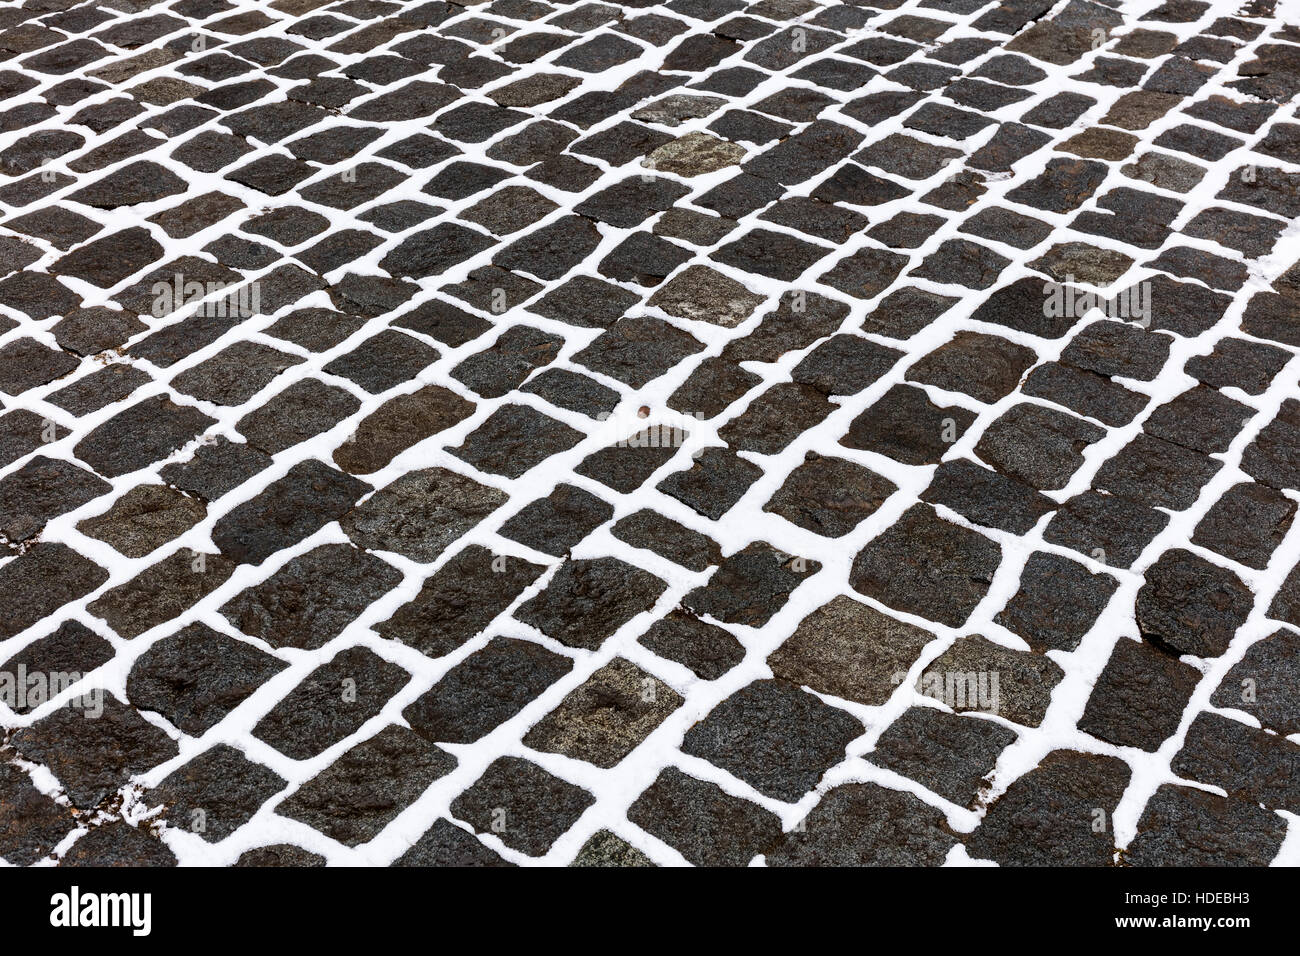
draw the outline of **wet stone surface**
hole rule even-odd
[[[279,0],[251,12],[222,0],[12,1],[0,20],[0,432],[0,864],[330,866],[938,865],[1296,865],[1284,811],[1297,812],[1300,438],[1300,120],[1300,34],[1284,4],[1171,2],[716,0],[449,3]]]

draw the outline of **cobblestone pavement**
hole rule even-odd
[[[465,865],[1184,864],[1300,863],[1300,261],[1300,14],[1269,2],[1029,0],[672,0],[665,2],[294,0],[26,0],[0,3],[0,851],[9,864]]]

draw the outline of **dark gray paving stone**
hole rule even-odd
[[[1152,278],[1148,290],[1151,328],[1167,330],[1186,337],[1199,335],[1212,327],[1222,319],[1232,300],[1231,296],[1205,288],[1194,283],[1182,282],[1160,275]],[[1130,297],[1136,292],[1126,292]]]
[[[419,372],[438,359],[439,351],[407,335],[389,328],[362,342],[352,351],[336,358],[324,367],[324,372],[351,380],[372,394],[380,393],[416,377]]]
[[[549,457],[567,450],[579,443],[583,437],[580,432],[525,405],[510,404],[500,407],[470,434],[461,445],[448,451],[482,471],[511,478],[517,478]]]
[[[684,753],[705,759],[744,780],[760,792],[775,799],[793,802],[815,787],[826,771],[844,758],[846,746],[865,730],[861,724],[846,712],[830,706],[795,685],[781,680],[761,680],[750,684],[726,699],[687,732],[682,748]]]
[[[947,826],[943,814],[910,794],[872,784],[846,784],[829,790],[793,831],[785,834],[781,842],[766,857],[769,866],[939,866],[957,839]]]
[[[1045,274],[1060,283],[1080,281],[1102,286],[1110,285],[1123,275],[1134,262],[1133,258],[1116,250],[1104,248],[1080,241],[1057,242],[1028,266]],[[1077,291],[1070,288],[1064,288],[1060,294]]]
[[[228,836],[248,821],[261,805],[284,787],[285,781],[270,769],[247,759],[237,750],[225,744],[218,744],[172,772],[156,786],[143,795],[143,800],[150,805],[165,804],[165,818],[170,825],[198,835],[207,842],[218,842]]]
[[[108,579],[109,573],[62,543],[38,542],[16,558],[0,568],[0,587],[8,597],[0,609],[0,638],[12,637],[51,615],[61,607],[94,591]]]
[[[1123,853],[1124,860],[1132,866],[1267,866],[1276,855],[1285,837],[1285,822],[1279,815],[1244,801],[1226,798],[1198,789],[1166,784],[1160,787],[1148,802],[1137,825],[1137,833]]]
[[[351,748],[331,765],[305,783],[278,806],[276,813],[300,821],[347,846],[356,846],[372,839],[437,779],[449,773],[456,765],[456,759],[405,728],[390,724],[374,736]]]
[[[1208,511],[1197,526],[1192,538],[1193,543],[1206,547],[1230,559],[1257,569],[1264,569],[1292,525],[1296,509],[1295,503],[1267,485],[1251,482],[1244,482],[1230,488]]]
[[[651,608],[668,586],[658,577],[613,558],[569,559],[562,564],[543,590],[520,606],[513,615],[519,620],[536,628],[546,635],[568,646],[592,650],[599,648],[607,638],[638,614]]]
[[[221,613],[235,626],[245,633],[262,639],[273,647],[318,648],[336,637],[368,606],[400,583],[400,573],[376,557],[346,545],[333,544],[320,546],[292,559],[264,581],[245,590],[222,606]]]
[[[127,557],[138,558],[148,554],[187,531],[206,517],[206,508],[201,500],[189,497],[174,489],[163,485],[140,485],[130,489],[105,512],[79,522],[77,527],[82,533],[106,542]]]
[[[992,207],[979,212],[964,223],[960,230],[987,239],[1003,242],[1022,249],[1032,248],[1051,236],[1051,227],[1040,220],[998,207]]]
[[[59,860],[59,867],[169,867],[177,865],[176,857],[167,846],[145,829],[133,826],[122,819],[97,825],[78,840]]]
[[[59,781],[74,807],[84,810],[98,806],[110,797],[134,775],[144,772],[176,755],[178,747],[164,732],[143,719],[135,710],[106,693],[102,698],[103,711],[96,719],[87,719],[83,709],[71,702],[36,723],[14,732],[9,742],[22,758],[48,767]]]
[[[652,295],[647,304],[678,318],[707,322],[729,328],[738,326],[766,301],[764,296],[750,291],[746,286],[706,266],[692,265],[677,275]]]
[[[77,823],[68,810],[35,787],[26,773],[11,763],[0,764],[0,844],[0,856],[15,866],[28,866],[49,856],[55,847]]]
[[[1096,192],[1108,170],[1103,163],[1086,159],[1050,159],[1044,172],[1032,180],[1014,188],[1006,195],[1009,200],[1028,206],[1052,212],[1063,213],[1079,208]]]
[[[288,665],[252,645],[214,631],[199,621],[154,644],[136,660],[126,681],[127,698],[137,707],[160,714],[183,732],[198,736],[217,724],[263,684]]]
[[[811,386],[829,395],[845,395],[859,392],[884,375],[904,353],[857,336],[844,334],[832,336],[803,358],[791,373],[794,381]]]
[[[873,763],[914,779],[941,796],[961,806],[971,806],[983,790],[1002,750],[1017,739],[1014,732],[993,721],[951,714],[932,707],[914,706],[903,712],[884,732],[867,758]]]
[[[722,357],[714,357],[703,360],[669,398],[668,403],[671,408],[702,419],[713,418],[720,414],[730,405],[762,381],[760,377],[740,367],[737,361]]]
[[[330,429],[360,408],[360,401],[341,387],[326,384],[313,377],[300,379],[247,413],[236,423],[236,427],[247,439],[249,448],[260,453],[273,455]]]
[[[884,291],[892,284],[908,261],[906,257],[893,252],[867,247],[839,261],[830,271],[818,276],[819,281],[849,295],[862,299],[872,299]]]
[[[364,503],[340,517],[341,527],[360,548],[398,552],[414,561],[432,562],[453,542],[476,525],[508,499],[503,492],[441,467],[407,472],[369,498]]]
[[[773,362],[787,352],[802,349],[837,331],[850,313],[849,306],[843,302],[804,290],[790,290],[782,295],[777,310],[765,315],[757,328],[745,337],[728,343],[722,353],[722,358],[735,362],[744,361]]]
[[[547,281],[561,278],[595,250],[601,239],[600,233],[590,221],[580,216],[571,215],[531,232],[502,249],[493,256],[493,264]]]
[[[313,757],[356,731],[379,712],[387,701],[409,681],[411,674],[364,647],[351,647],[340,652],[327,663],[315,669],[259,721],[252,730],[254,736],[294,759],[301,760]]]
[[[1009,476],[1041,490],[1051,490],[1063,488],[1084,461],[1082,451],[1105,436],[1105,430],[1086,421],[1041,405],[1021,403],[1007,410],[986,428],[974,450],[981,459]]]
[[[390,865],[398,867],[504,867],[512,865],[481,843],[469,832],[443,818],[439,818],[410,848]]]
[[[722,622],[761,627],[784,606],[792,592],[807,578],[822,569],[819,562],[777,551],[765,542],[755,542],[725,558],[707,583],[689,592],[682,600],[682,607],[698,615],[708,615]]]
[[[118,348],[139,333],[145,331],[146,326],[128,313],[109,309],[104,306],[75,310],[59,322],[51,329],[60,347],[84,356],[96,354]]]
[[[536,369],[552,362],[565,342],[562,337],[542,332],[527,326],[514,326],[506,331],[488,348],[461,361],[451,372],[452,376],[483,397],[498,398],[517,387]]]
[[[239,867],[323,867],[326,863],[326,858],[291,844],[273,844],[245,851],[232,866]]]
[[[574,867],[650,867],[656,865],[642,852],[608,830],[600,830],[588,839],[569,866]]]
[[[498,531],[502,536],[518,541],[536,550],[558,557],[565,555],[593,530],[613,516],[613,507],[594,495],[572,485],[560,483],[547,497],[539,499],[526,506],[505,522]]]
[[[833,204],[809,197],[790,197],[779,202],[762,215],[761,219],[790,227],[813,237],[834,243],[847,243],[852,236],[866,229],[869,219],[859,213]]]
[[[482,631],[543,573],[544,567],[517,558],[494,554],[482,546],[470,545],[452,557],[425,581],[416,597],[374,628],[381,636],[404,643],[432,657],[448,654]]]
[[[49,521],[62,514],[72,511],[109,492],[112,486],[92,473],[68,461],[38,455],[0,480],[0,534],[14,546],[39,535]]]
[[[65,621],[53,634],[33,641],[0,665],[0,684],[4,689],[3,700],[15,713],[26,714],[43,704],[64,688],[71,685],[114,657],[114,649],[109,642],[75,620]]]
[[[958,712],[974,711],[994,714],[1027,726],[1038,726],[1042,721],[1055,686],[1065,674],[1060,667],[1044,655],[1010,649],[977,635],[960,638],[927,666],[917,683],[917,692],[941,701]]]
[[[572,661],[533,642],[497,637],[449,670],[436,685],[405,708],[402,715],[417,733],[434,742],[471,743],[486,735],[511,718],[572,669]]]
[[[973,289],[982,290],[994,285],[999,274],[1011,261],[979,244],[960,238],[945,241],[916,268],[910,271],[909,275],[949,284],[957,284]]]
[[[821,693],[868,705],[881,705],[888,699],[934,635],[920,628],[895,620],[856,600],[840,595],[804,619],[789,638],[766,659],[776,677]]]
[[[818,424],[836,408],[822,392],[811,386],[798,383],[777,383],[752,399],[744,411],[718,430],[718,436],[736,450],[768,455],[777,454],[804,431]]]
[[[1268,344],[1230,337],[1219,340],[1210,354],[1194,356],[1185,363],[1183,371],[1212,388],[1236,387],[1254,396],[1265,391],[1291,354]],[[1248,305],[1243,328],[1252,334],[1260,334],[1249,326],[1251,305]]]
[[[878,453],[911,466],[937,463],[976,417],[971,411],[955,406],[941,407],[931,402],[925,392],[913,386],[896,385],[853,421],[848,432],[839,442],[846,447]]]
[[[135,578],[106,592],[88,606],[88,610],[106,620],[120,636],[132,638],[177,616],[223,583],[233,571],[234,565],[217,555],[201,555],[183,548],[141,572]]]
[[[1035,552],[1029,559],[1021,576],[1019,588],[994,620],[1024,638],[1033,650],[1041,652],[1051,649],[1073,651],[1097,619],[1118,586],[1116,579],[1104,573],[1094,574],[1078,563],[1048,552]]]
[[[864,321],[861,330],[895,339],[907,339],[924,328],[954,305],[959,300],[913,287],[903,287],[883,297]]]
[[[370,474],[386,466],[399,454],[430,436],[453,426],[473,413],[474,405],[442,386],[430,385],[411,393],[395,396],[358,423],[356,430],[333,454],[334,461],[344,470],[354,474]]]
[[[159,474],[163,480],[181,490],[209,501],[217,499],[271,465],[271,458],[247,444],[239,444],[219,436],[211,443],[200,444],[190,460],[164,465]]]
[[[502,757],[493,762],[476,782],[452,802],[451,811],[454,816],[470,824],[476,832],[493,833],[507,845],[529,856],[541,856],[568,830],[595,800],[589,792],[549,773],[526,760],[516,757]]]
[[[902,134],[892,134],[872,143],[854,155],[854,160],[867,166],[874,166],[884,172],[902,176],[909,179],[921,180],[930,178],[963,154],[960,150],[930,144]]]
[[[454,348],[463,345],[481,335],[492,327],[491,323],[481,317],[438,299],[434,299],[424,303],[395,320],[393,324],[398,327],[407,328],[425,335]]]
[[[255,496],[226,513],[212,528],[212,540],[225,556],[238,563],[259,564],[278,550],[294,545],[350,511],[358,498],[370,491],[371,486],[313,459],[309,459],[294,466],[282,477],[274,481]]]
[[[898,522],[869,543],[855,558],[849,581],[856,590],[902,611],[933,619],[959,628],[987,591],[1002,554],[997,543],[973,531],[940,519],[931,506],[917,505],[905,512]]]
[[[1121,637],[1096,683],[1078,725],[1081,730],[1108,742],[1153,752],[1178,729],[1183,711],[1202,676],[1197,669],[1163,652],[1150,644]]]
[[[743,866],[776,842],[782,836],[779,817],[755,804],[730,794],[715,784],[697,779],[669,766],[634,802],[628,812],[629,820],[675,848],[695,866]]]
[[[492,241],[487,234],[452,223],[443,223],[424,231],[409,236],[380,261],[380,266],[392,275],[419,278],[437,274],[491,247]]]
[[[975,859],[992,859],[1004,866],[1070,865],[1079,866],[1112,866],[1114,849],[1111,815],[1129,781],[1130,770],[1119,758],[1087,754],[1070,750],[1059,750],[1049,753],[1037,767],[1013,783],[1009,789],[993,803],[980,826],[966,839],[967,852]]]
[[[14,409],[0,415],[0,465],[9,465],[50,441],[62,439],[69,434],[68,430],[35,412],[25,409]]]
[[[1243,453],[1241,461],[1241,469],[1257,480],[1280,490],[1300,488],[1300,401],[1285,399],[1273,420],[1263,427]]]
[[[118,413],[92,431],[75,446],[74,453],[106,477],[117,477],[146,466],[168,456],[194,438],[215,421],[191,406],[179,406],[161,395],[144,400]]]
[[[1136,598],[1136,619],[1143,638],[1177,654],[1190,654],[1200,657],[1215,657],[1223,654],[1237,629],[1243,624],[1254,600],[1252,592],[1232,571],[1216,566],[1189,551],[1176,549],[1167,552],[1145,571],[1145,583]]]
[[[1143,433],[1136,438],[1103,464],[1093,483],[1095,488],[1144,504],[1178,511],[1190,507],[1198,497],[1202,488],[1221,468],[1221,462],[1200,453]]]
[[[1061,359],[1063,363],[1109,376],[1117,376],[1145,381],[1153,380],[1160,372],[1167,359],[1172,339],[1166,335],[1148,332],[1133,325],[1111,321],[1098,321],[1087,326],[1074,336],[1062,352]]]
[[[1244,711],[1259,720],[1264,727],[1285,735],[1294,734],[1300,726],[1300,698],[1296,691],[1297,652],[1298,639],[1294,632],[1283,629],[1251,645],[1243,657],[1225,676],[1211,698],[1211,703],[1216,706]]]
[[[1169,522],[1168,515],[1129,499],[1093,491],[1086,491],[1064,502],[1043,532],[1046,541],[1073,549],[1114,567],[1128,568],[1139,557],[1142,551]]]
[[[1026,370],[1038,360],[1033,350],[998,337],[974,332],[958,332],[951,341],[923,357],[909,368],[905,378],[953,391],[963,392],[983,402],[992,403],[1015,390]]]
[[[684,699],[669,686],[623,658],[614,658],[568,694],[555,709],[533,725],[523,739],[524,745],[539,751],[557,753],[604,768],[612,767],[621,762],[673,712],[684,703]]]
[[[670,474],[656,486],[659,490],[682,502],[704,516],[717,520],[731,508],[762,473],[759,467],[724,448],[707,448],[694,458],[691,468]]]
[[[865,468],[843,459],[819,456],[809,452],[804,463],[791,472],[781,487],[764,506],[764,510],[780,515],[800,527],[828,537],[840,537],[850,532],[862,521],[874,513],[897,488],[894,484]]]
[[[641,299],[638,295],[615,285],[589,276],[578,275],[566,281],[529,306],[529,310],[545,317],[583,327],[609,328]]]
[[[1293,810],[1300,802],[1300,777],[1296,774],[1300,761],[1300,747],[1284,738],[1213,713],[1202,712],[1187,731],[1182,748],[1174,757],[1170,768],[1178,777],[1223,788],[1229,797],[1237,797],[1273,809]]]
[[[974,523],[1018,534],[1025,534],[1036,525],[1040,518],[1057,507],[1056,503],[1027,484],[976,464],[966,459],[952,459],[942,463],[936,468],[930,484],[921,494],[921,500],[933,504],[943,504]]]
[[[68,199],[94,208],[111,209],[159,200],[185,191],[186,183],[167,169],[152,161],[138,161],[122,167],[69,195]]]
[[[103,288],[109,288],[161,258],[165,251],[146,228],[136,226],[116,232],[79,247],[50,265],[50,271],[55,274],[74,277]]]
[[[1109,378],[1096,372],[1054,362],[1036,366],[1021,385],[1023,394],[1049,401],[1110,426],[1121,426],[1129,423],[1145,408],[1149,400],[1147,396],[1128,389]]]
[[[797,239],[786,234],[762,229],[754,229],[738,239],[723,246],[710,256],[715,260],[745,271],[792,283],[805,271],[831,251],[827,247]]]
[[[591,454],[578,465],[575,471],[625,494],[633,493],[661,467],[673,458],[688,436],[687,432],[674,428],[656,425],[633,434]]]
[[[700,620],[684,610],[674,610],[651,626],[637,641],[658,655],[682,664],[703,680],[714,680],[726,673],[743,659],[745,651],[743,646],[729,631]]]
[[[721,553],[718,545],[707,536],[684,526],[649,509],[643,509],[618,520],[610,529],[615,537],[633,546],[649,550],[668,560],[694,571],[702,571],[721,562]]]

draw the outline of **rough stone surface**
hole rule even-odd
[[[1251,592],[1232,571],[1217,566],[1191,552],[1181,549],[1168,552],[1144,572],[1145,581],[1136,598],[1136,618],[1143,637],[1178,654],[1190,654],[1201,657],[1216,657],[1224,652],[1237,629],[1244,623],[1253,601]]]
[[[136,706],[157,713],[184,732],[199,735],[217,724],[263,684],[285,667],[285,663],[251,645],[216,632],[202,623],[195,623],[156,643],[137,659],[127,678],[127,696]]]
[[[1017,780],[993,803],[979,828],[966,842],[967,851],[973,858],[994,860],[1003,866],[1042,866],[1046,865],[1111,866],[1115,847],[1109,819],[1129,780],[1130,771],[1120,759],[1066,750],[1050,752],[1036,768]]]
[[[827,769],[842,759],[845,746],[864,731],[862,725],[846,712],[830,706],[783,679],[756,681],[727,698],[687,732],[682,748],[685,753],[702,758],[730,772],[769,797],[786,801],[793,801],[815,786]]]
[[[524,744],[536,750],[562,754],[607,768],[615,765],[627,756],[684,700],[668,686],[622,658],[616,658],[593,674],[566,697],[557,708],[534,725],[524,737]]]
[[[453,815],[469,824],[478,832],[493,832],[506,844],[530,856],[541,856],[561,836],[594,801],[590,793],[521,758],[503,757],[493,762],[478,780],[452,802],[451,810]]]
[[[1188,701],[1202,675],[1194,668],[1164,653],[1148,643],[1121,638],[1117,643],[1105,668],[1099,677],[1079,722],[1081,729],[1103,740],[1122,746],[1133,746],[1152,753],[1176,730]]]
[[[960,626],[987,591],[1002,554],[998,545],[976,532],[941,519],[932,508],[919,504],[908,510],[897,524],[870,542],[855,558],[849,580],[856,590],[899,610],[931,618],[953,627]]]
[[[1297,865],[1280,810],[1296,810],[1296,503],[1300,494],[1300,164],[1300,32],[1284,3],[1091,0],[690,0],[602,2],[277,0],[253,10],[226,0],[21,0],[0,14],[0,512],[0,861],[28,865],[916,865],[973,860],[1061,865]],[[1127,794],[1118,846],[1110,818],[1130,770],[1172,774]]]
[[[417,733],[434,742],[471,743],[511,718],[538,695],[572,669],[573,661],[531,642],[507,638],[495,638],[483,648],[475,652],[448,671],[439,682],[405,709],[402,715]]]
[[[238,629],[275,647],[318,648],[336,637],[366,608],[400,582],[400,574],[379,558],[346,545],[323,545],[291,560],[263,582],[242,592],[221,607],[221,613]]]
[[[818,609],[802,621],[791,636],[767,658],[767,663],[775,676],[828,695],[870,705],[885,704],[934,635],[922,629],[893,619],[864,603],[841,596]]]

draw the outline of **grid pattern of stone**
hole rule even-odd
[[[0,857],[12,864],[670,865],[1264,863],[1300,859],[1300,726],[1300,268],[1300,20],[1274,4],[1087,0],[668,1],[28,0],[0,4],[0,683]]]

